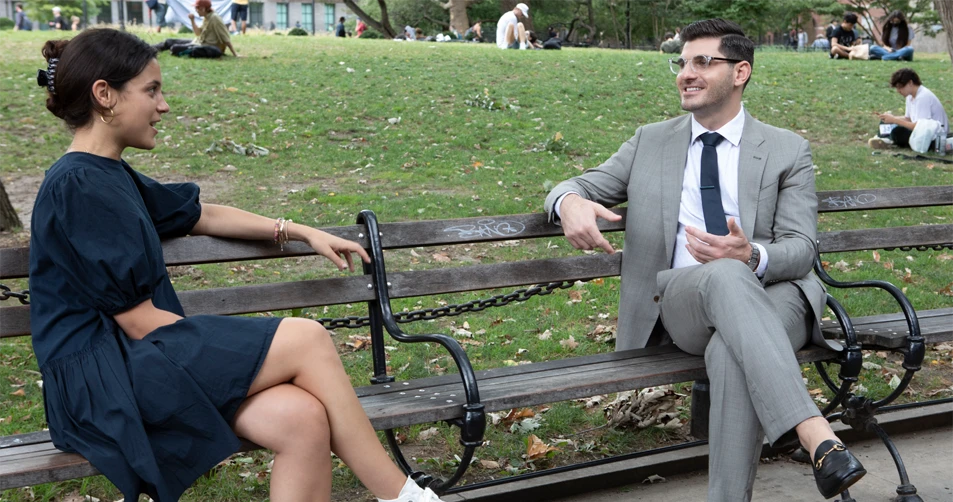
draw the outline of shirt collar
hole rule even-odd
[[[715,131],[709,131],[697,121],[693,114],[691,119],[692,129],[692,142],[696,141],[700,135],[709,132],[717,132],[734,146],[739,146],[745,122],[745,111],[742,105],[737,115],[731,120],[719,129]]]

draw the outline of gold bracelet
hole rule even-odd
[[[288,230],[291,223],[294,221],[290,219],[282,219],[281,223],[279,227],[279,233],[278,231],[280,249],[283,251],[284,244],[290,241]]]

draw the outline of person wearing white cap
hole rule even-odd
[[[504,49],[519,49],[523,50],[527,49],[527,34],[522,21],[528,18],[529,7],[523,3],[518,3],[512,11],[503,14],[497,24],[497,32],[496,41],[499,48]]]
[[[48,23],[51,28],[61,30],[70,30],[70,25],[66,22],[61,13],[61,8],[55,5],[52,9],[54,19]]]

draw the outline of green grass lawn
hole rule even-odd
[[[655,53],[586,49],[554,51],[500,51],[491,44],[446,44],[260,35],[234,39],[242,58],[208,61],[159,56],[170,111],[159,125],[158,147],[150,152],[126,151],[126,160],[146,174],[162,180],[190,180],[202,184],[204,199],[317,226],[351,225],[360,209],[373,209],[382,222],[540,212],[545,195],[554,184],[608,158],[639,126],[682,114],[666,56]],[[757,51],[753,77],[745,93],[747,111],[766,123],[794,130],[812,142],[818,190],[952,184],[950,164],[903,160],[887,154],[872,155],[865,141],[877,128],[876,111],[903,112],[903,99],[887,85],[891,73],[905,63],[829,60],[824,54],[768,51]],[[618,279],[588,283],[519,305],[404,329],[453,331],[464,327],[474,335],[466,350],[477,368],[609,351],[613,348],[591,334],[598,325],[613,325],[617,315]],[[683,438],[683,433],[607,429],[599,405],[588,410],[580,403],[557,403],[543,413],[537,430],[511,432],[508,423],[488,427],[489,446],[479,450],[468,482],[629,451]],[[0,176],[9,192],[34,193],[45,170],[69,145],[70,132],[44,108],[45,92],[35,84],[36,69],[46,66],[39,53],[46,33],[3,33],[0,60]],[[953,261],[950,251],[881,251],[878,258],[867,252],[825,256],[832,263],[844,261],[848,272],[836,272],[841,279],[881,278],[904,287],[918,309],[952,306]],[[39,430],[45,426],[39,378],[28,340],[0,342],[0,380],[11,385],[0,394],[0,435]],[[233,266],[174,267],[171,274],[179,290],[324,276],[337,273],[322,260],[304,258]],[[574,254],[564,239],[518,246],[482,245],[459,249],[419,249],[388,252],[390,271]],[[234,457],[197,482],[183,500],[265,500],[270,453],[257,452]],[[821,216],[819,230],[933,223],[953,218],[946,208]],[[455,463],[455,431],[439,425],[436,436],[420,439],[428,424],[406,430],[408,452],[427,469],[445,473]],[[113,501],[121,496],[101,477],[3,492],[0,501],[61,500],[72,492]],[[451,365],[439,348],[423,346],[388,350],[391,366],[400,380],[438,374]],[[952,112],[953,72],[947,55],[917,54],[911,66]],[[372,359],[366,350],[350,351],[347,338],[367,332],[339,330],[334,335],[355,386],[367,384]],[[850,312],[860,315],[896,310],[885,293],[838,293]],[[335,469],[335,500],[367,500],[368,496],[344,466]],[[563,435],[568,440],[548,459],[529,461],[523,458],[529,433],[549,442]],[[257,158],[205,151],[221,139],[268,148],[269,154]],[[936,375],[917,385],[918,390],[949,387],[950,355],[930,353]],[[422,308],[474,299],[486,293],[403,300],[395,308]],[[346,315],[360,305],[300,312],[311,317]],[[25,245],[28,231],[1,236],[5,245]],[[870,369],[871,390],[883,390],[888,379]],[[13,197],[23,210],[33,204],[29,194]],[[451,264],[436,261],[437,252],[451,258]],[[873,358],[886,366],[892,364],[891,356]],[[687,401],[681,400],[679,411],[687,417]],[[560,344],[572,336],[577,347]],[[160,37],[142,34],[151,43]]]

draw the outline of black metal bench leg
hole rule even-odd
[[[910,482],[902,459],[895,445],[889,436],[876,421],[872,420],[867,423],[867,429],[877,434],[884,443],[896,465],[900,479],[900,483],[896,490],[898,496],[892,500],[895,502],[922,502],[922,498],[917,493],[916,487]]]
[[[710,379],[699,379],[693,383],[691,395],[691,424],[690,431],[691,435],[697,439],[704,440],[709,438],[709,417],[711,404],[710,391]]]

